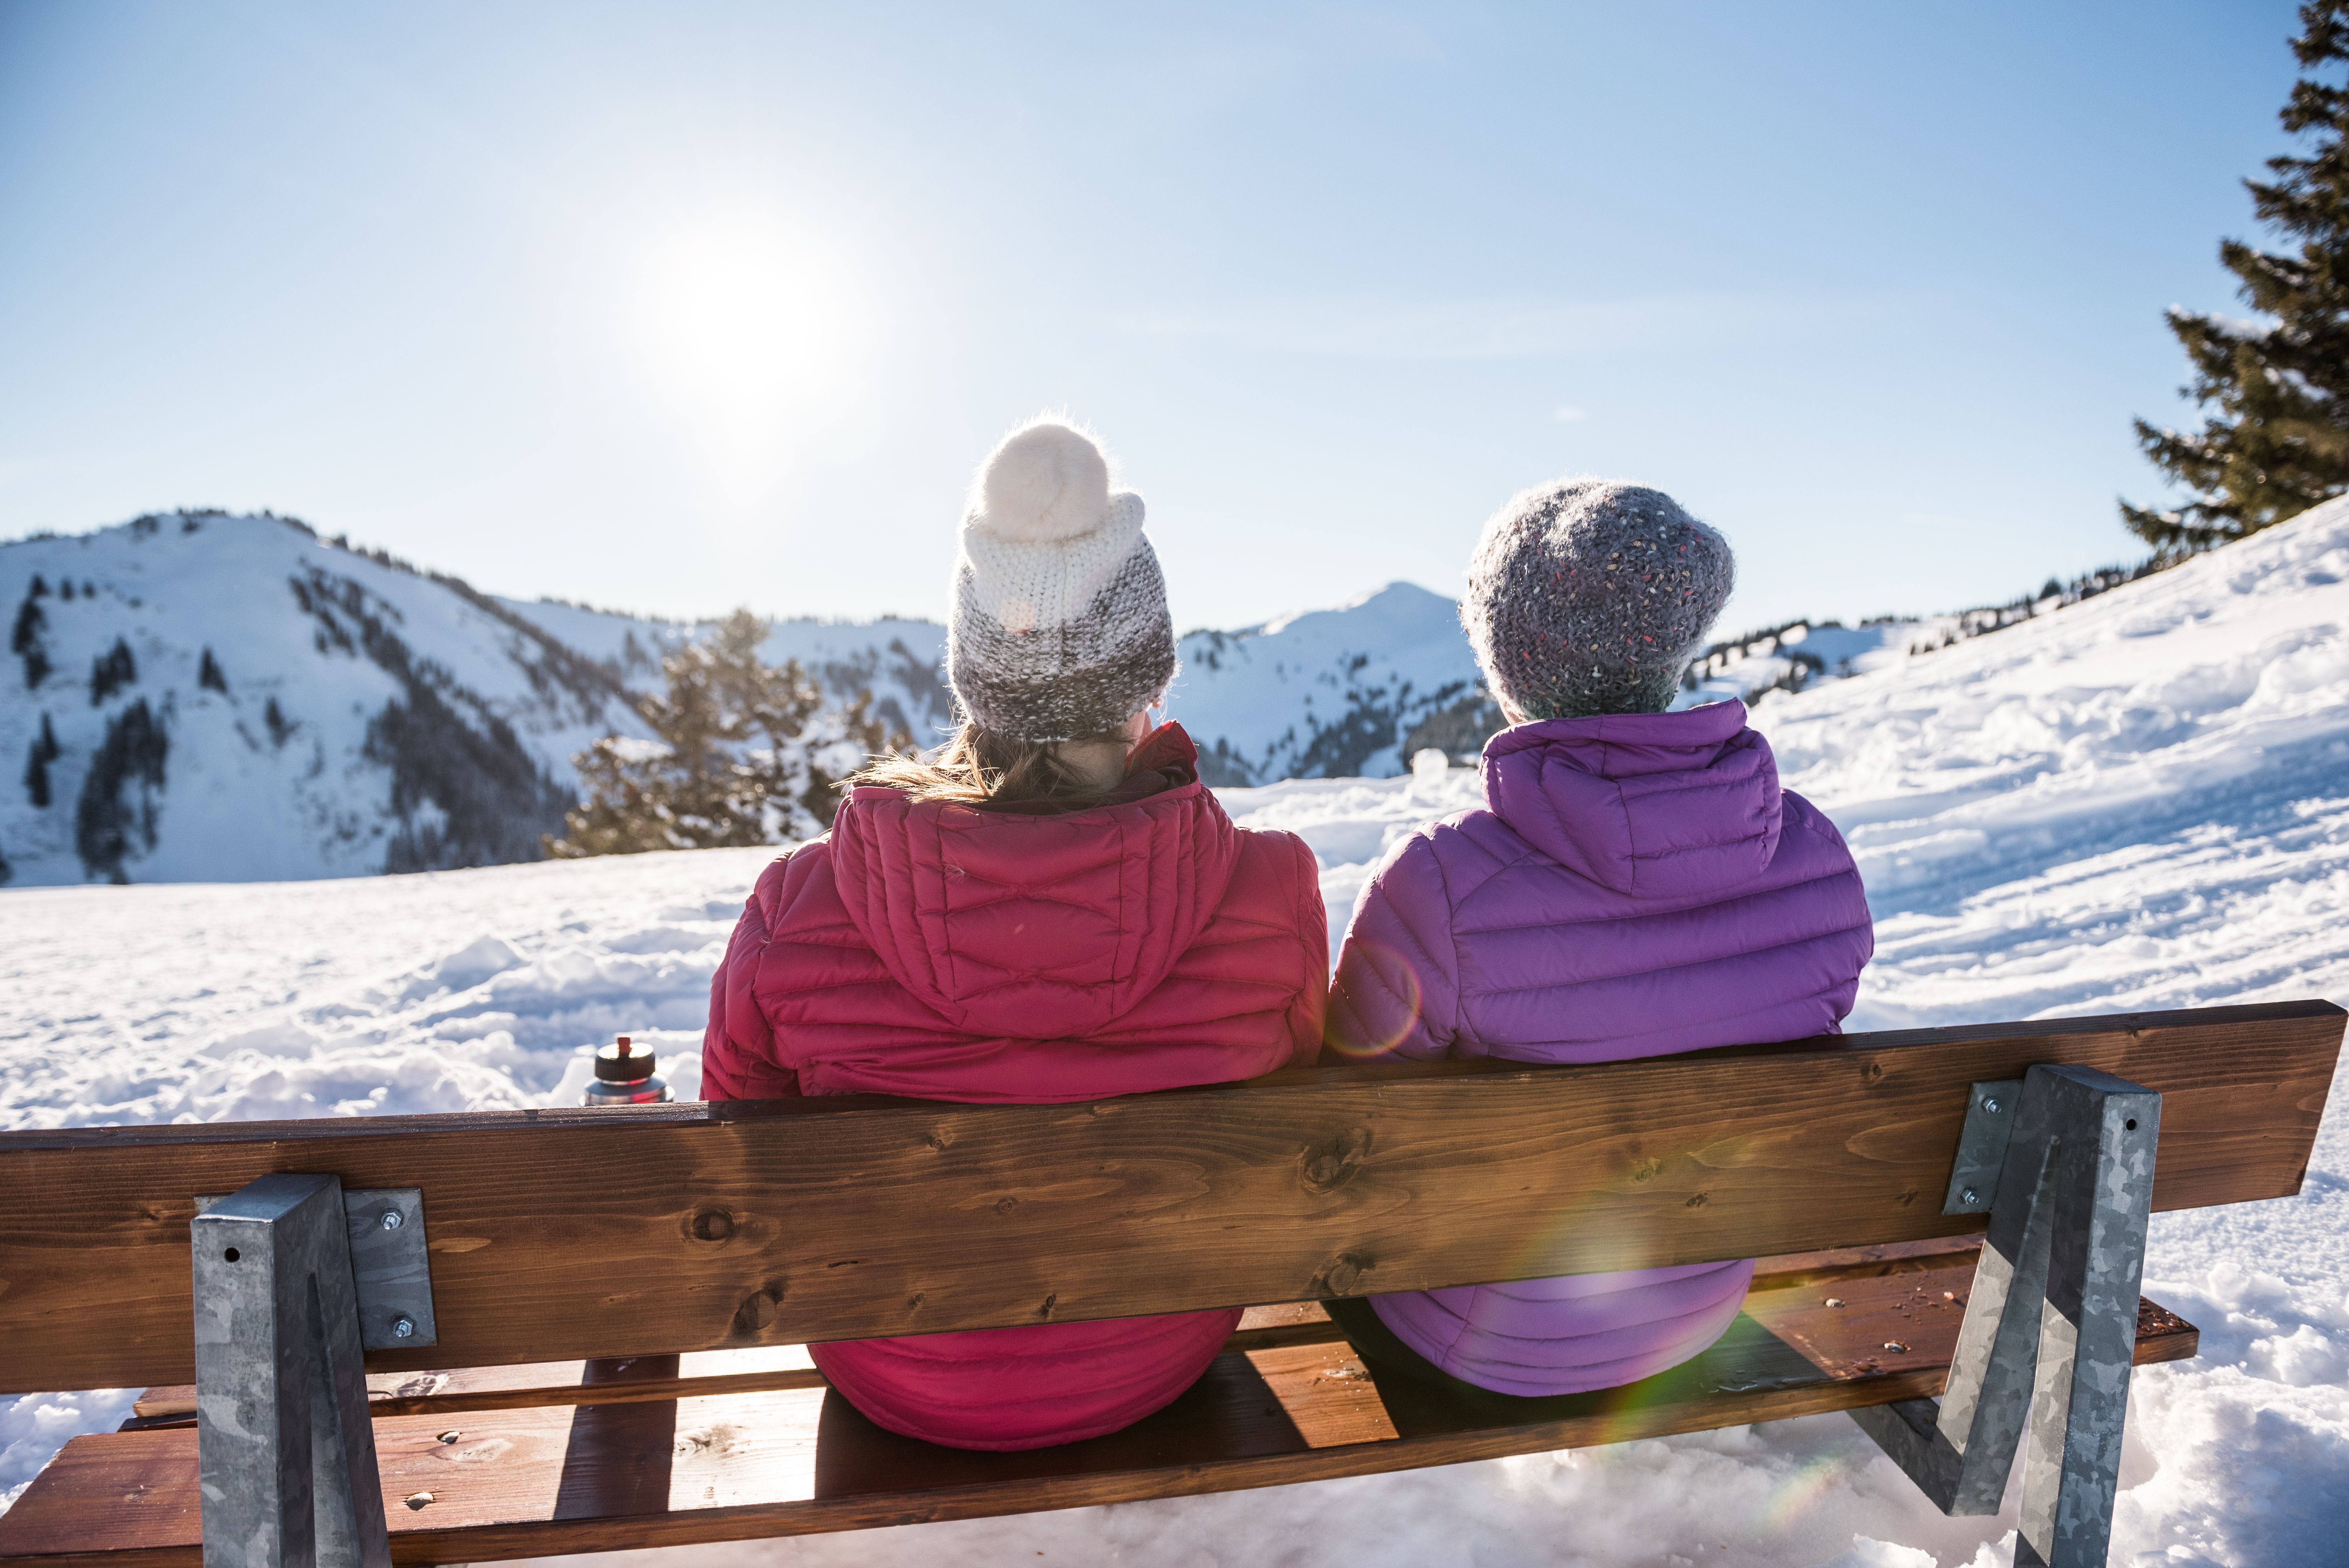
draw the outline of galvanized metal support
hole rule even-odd
[[[2101,1568],[2106,1560],[2131,1368],[2160,1109],[2158,1093],[2087,1068],[2039,1065],[2021,1083],[1977,1084],[1945,1212],[1988,1212],[1992,1217],[1943,1397],[1853,1410],[1853,1418],[1948,1514],[1996,1513],[2029,1416],[2016,1568]],[[1986,1189],[1985,1170],[1996,1169],[1995,1190]]]
[[[335,1176],[274,1174],[209,1204],[192,1222],[199,1460],[204,1568],[389,1568],[388,1542],[362,1364],[361,1323],[345,1196]]]

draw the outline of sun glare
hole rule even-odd
[[[823,249],[780,228],[743,226],[690,233],[657,251],[648,273],[644,323],[662,379],[697,420],[711,420],[738,439],[774,439],[795,414],[819,405],[843,375],[855,331],[856,305],[846,273]]]

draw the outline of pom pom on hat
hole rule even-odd
[[[979,470],[969,522],[1003,540],[1019,542],[1047,542],[1076,538],[1099,527],[1108,517],[1111,503],[1109,459],[1089,435],[1059,419],[1041,418],[1010,434],[998,447]]]

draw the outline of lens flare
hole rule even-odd
[[[1331,1046],[1340,1056],[1356,1060],[1371,1060],[1391,1053],[1411,1037],[1421,1022],[1423,1006],[1423,990],[1415,967],[1407,955],[1356,934],[1349,934],[1349,943],[1358,956],[1341,964],[1337,979],[1339,992],[1346,1003],[1345,1016],[1353,1027],[1333,1035]],[[1361,1029],[1364,1037],[1352,1037],[1352,1028]]]
[[[1811,1460],[1795,1470],[1775,1489],[1762,1512],[1773,1530],[1783,1531],[1815,1506],[1833,1483],[1842,1467],[1835,1459],[1821,1457]]]

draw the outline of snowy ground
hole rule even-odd
[[[2036,622],[1759,707],[1789,782],[1826,807],[1861,854],[1880,924],[1855,1028],[2349,993],[2349,503]],[[728,851],[321,883],[17,890],[0,894],[0,963],[13,1003],[1,1025],[0,1127],[518,1106],[574,1098],[586,1044],[626,1030],[657,1043],[689,1097],[707,978],[762,852]],[[1839,1416],[1680,1439],[1267,1491],[659,1554],[675,1566],[927,1563],[1753,1564],[1846,1568],[2005,1563],[2013,1520],[1944,1520]],[[2138,1374],[2115,1563],[2296,1565],[2349,1561],[2349,1136],[2336,1102],[2299,1200],[2156,1219],[2147,1290],[2203,1326],[2201,1358]],[[1368,867],[1396,834],[1474,799],[1472,774],[1290,782],[1224,796],[1242,821],[1299,830],[1320,855],[1335,934]],[[13,1495],[67,1436],[119,1421],[129,1395],[74,1394],[0,1403],[0,1498]]]

